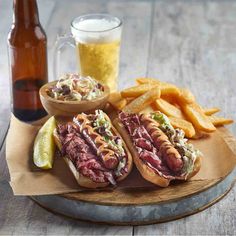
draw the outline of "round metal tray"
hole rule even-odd
[[[75,219],[93,222],[120,225],[139,225],[163,222],[181,218],[201,211],[215,203],[227,194],[232,187],[236,176],[236,168],[231,173],[224,178],[218,180],[212,185],[203,190],[199,190],[187,196],[165,201],[161,201],[149,200],[148,203],[138,204],[130,202],[130,204],[110,204],[107,202],[102,203],[86,200],[86,192],[82,201],[75,198],[64,195],[51,195],[35,196],[31,197],[35,202],[49,211],[71,217]],[[137,198],[141,193],[143,198],[153,195],[158,195],[158,191],[149,191],[145,192],[143,189],[142,193],[133,192],[129,192],[129,198],[132,197]],[[116,196],[116,190],[110,194],[114,194],[114,199]]]

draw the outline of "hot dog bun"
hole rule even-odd
[[[163,177],[161,176],[157,173],[151,168],[142,161],[139,157],[139,155],[134,146],[132,142],[131,138],[123,124],[120,122],[118,118],[116,118],[113,122],[114,125],[124,140],[125,140],[128,147],[133,157],[134,162],[138,170],[144,179],[156,185],[163,187],[167,187],[170,183],[171,180]],[[201,158],[199,155],[195,161],[193,171],[189,174],[185,180],[187,180],[197,174],[200,169],[201,165]]]
[[[75,178],[78,184],[83,187],[88,188],[93,188],[91,189],[99,188],[103,188],[111,184],[109,183],[111,182],[102,182],[104,183],[95,182],[89,178],[81,174],[75,167],[73,163],[69,158],[68,156],[64,156],[63,158],[65,162],[71,171]],[[131,171],[133,166],[133,162],[131,154],[124,141],[123,142],[123,146],[125,150],[127,157],[127,172],[120,176],[116,179],[117,182],[121,181],[127,177]],[[55,143],[60,151],[62,150],[62,144],[61,144],[57,130],[55,129],[53,133]],[[119,134],[113,125],[111,125],[111,127],[112,131],[115,135],[120,136]]]

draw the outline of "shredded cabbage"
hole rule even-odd
[[[90,77],[89,76],[85,77],[80,76],[76,74],[65,74],[59,79],[55,86],[49,89],[48,94],[52,97],[58,100],[69,101],[73,101],[90,100],[94,99],[102,95],[103,91],[103,89],[101,85],[96,81]]]
[[[106,117],[105,113],[101,110],[96,110],[95,113],[96,118],[95,119],[93,123],[93,127],[95,127],[95,129],[99,131],[99,130],[103,129],[104,132],[103,132],[102,136],[104,137],[104,141],[107,143],[110,148],[116,152],[121,156],[124,156],[125,154],[124,147],[123,149],[122,141],[118,136],[114,136],[112,132],[111,131],[111,126],[110,121],[107,120]]]
[[[121,171],[124,167],[125,168],[127,160],[126,162],[126,158],[123,158],[119,163],[119,164],[116,171],[115,172],[116,177],[117,176],[121,176],[122,175]]]

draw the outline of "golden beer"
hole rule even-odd
[[[100,82],[109,86],[112,92],[117,89],[117,80],[119,68],[119,60],[120,46],[122,26],[122,22],[118,18],[105,14],[89,14],[91,15],[86,15],[76,18],[72,22],[71,27],[71,31],[74,39],[75,39],[79,71],[82,76],[90,76]]]
[[[80,72],[82,76],[90,76],[103,83],[108,85],[113,92],[117,89],[117,82],[119,63],[120,41],[113,41],[115,42],[101,43],[83,43],[77,42],[77,47],[76,45],[77,51],[78,59],[80,66]]]

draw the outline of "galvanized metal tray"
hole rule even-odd
[[[102,198],[95,201],[90,201],[85,198],[89,193],[76,196],[77,194],[36,196],[30,197],[41,206],[50,211],[74,218],[80,220],[119,225],[139,225],[163,222],[181,218],[201,211],[215,203],[225,196],[232,187],[233,186],[236,174],[236,168],[226,178],[210,183],[206,183],[206,189],[200,189],[188,196],[162,201],[158,195],[159,190],[154,190],[148,191],[143,190],[139,191],[125,191],[117,190],[107,193],[99,192],[98,197],[109,194],[112,199],[117,200],[121,197],[128,197],[129,201],[133,198],[134,202],[124,204],[120,204],[116,201],[106,201],[107,195],[104,202]],[[171,187],[170,195],[172,191],[184,191],[185,188],[184,184]],[[144,198],[146,201],[142,202]],[[137,201],[140,197],[141,199]]]

